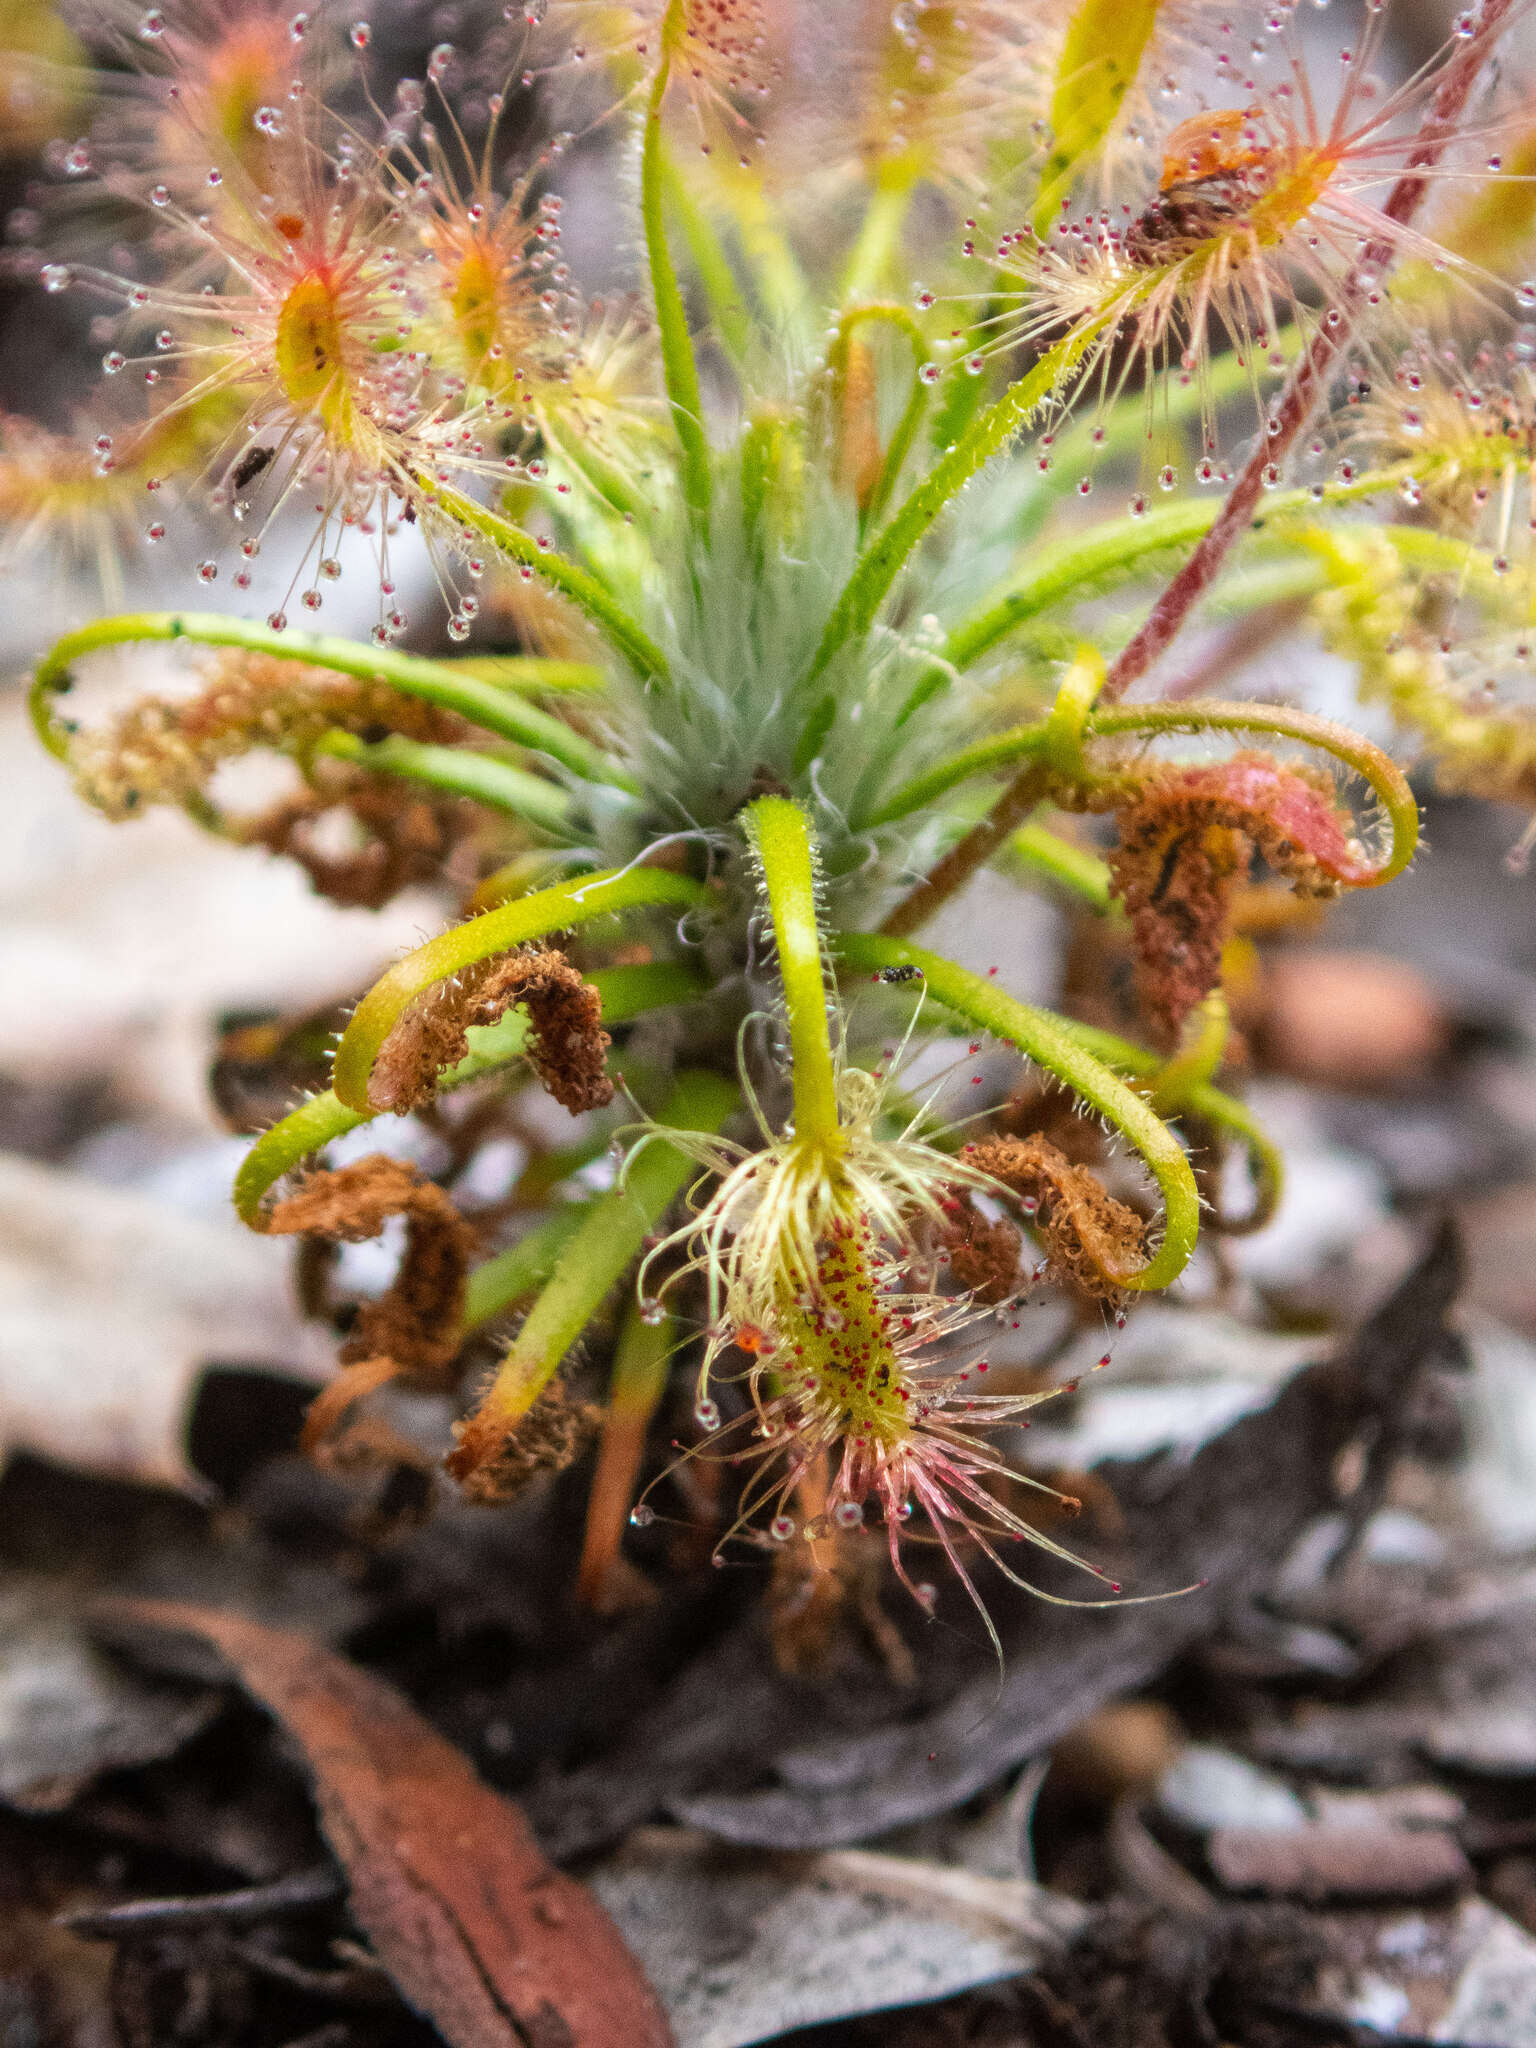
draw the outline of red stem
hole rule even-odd
[[[1390,235],[1370,243],[1344,283],[1339,297],[1343,318],[1336,330],[1320,329],[1296,367],[1273,415],[1278,430],[1264,435],[1232,489],[1217,518],[1158,599],[1144,623],[1110,668],[1099,701],[1113,703],[1141,678],[1172,642],[1199,600],[1211,586],[1234,542],[1248,530],[1271,466],[1282,462],[1312,413],[1330,365],[1349,340],[1364,296],[1360,278],[1384,271],[1397,251]],[[1483,0],[1479,23],[1462,50],[1448,64],[1421,136],[1382,210],[1395,226],[1407,226],[1429,186],[1427,176],[1452,138],[1484,59],[1516,0]]]

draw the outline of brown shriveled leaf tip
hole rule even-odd
[[[323,1240],[360,1241],[377,1236],[391,1216],[405,1216],[407,1240],[391,1286],[375,1300],[364,1302],[338,1356],[344,1372],[316,1398],[305,1424],[303,1446],[312,1452],[338,1428],[358,1399],[393,1379],[404,1379],[419,1392],[447,1392],[462,1341],[466,1283],[476,1236],[444,1190],[425,1180],[411,1164],[377,1153],[342,1169],[313,1173],[295,1193],[273,1206],[266,1225],[273,1234],[301,1234]]]
[[[1118,801],[1119,844],[1109,860],[1113,890],[1129,912],[1136,963],[1136,987],[1148,1022],[1167,1045],[1175,1042],[1184,1019],[1219,982],[1222,949],[1228,936],[1234,897],[1246,879],[1255,850],[1303,896],[1325,896],[1368,879],[1372,869],[1353,838],[1349,818],[1340,811],[1331,777],[1321,771],[1280,763],[1261,753],[1243,752],[1222,763],[1162,770],[1136,784],[1130,798]]]
[[[438,882],[474,816],[469,806],[458,798],[429,798],[396,777],[378,777],[344,763],[318,760],[311,765],[312,784],[238,826],[240,839],[296,861],[306,872],[316,893],[344,907],[380,909],[411,883]],[[357,845],[338,852],[328,841],[328,824],[344,811],[357,834]]]
[[[316,1171],[292,1194],[272,1205],[266,1227],[274,1234],[312,1234],[332,1241],[361,1242],[377,1236],[389,1218],[406,1211],[425,1185],[420,1170],[407,1162],[379,1153],[334,1171]]]
[[[498,1505],[514,1498],[541,1472],[557,1472],[570,1466],[596,1432],[601,1414],[594,1404],[572,1400],[558,1378],[544,1388],[529,1410],[509,1429],[501,1419],[478,1411],[455,1426],[456,1445],[444,1464],[471,1500]]]
[[[673,2036],[662,2008],[604,1912],[585,1888],[546,1862],[520,1810],[484,1785],[463,1756],[426,1724],[397,1692],[375,1677],[301,1637],[212,1609],[174,1602],[113,1601],[100,1611],[113,1626],[197,1636],[217,1648],[247,1692],[277,1718],[302,1752],[311,1776],[322,1830],[348,1880],[350,1911],[402,1995],[455,2048],[673,2048]]]
[[[466,1056],[468,1028],[496,1023],[515,1004],[526,1009],[530,1028],[525,1052],[548,1092],[573,1114],[607,1104],[615,1089],[605,1069],[610,1039],[601,1028],[601,1000],[596,988],[555,948],[536,946],[493,957],[426,991],[406,1011],[381,1047],[369,1084],[370,1106],[402,1113],[433,1099],[441,1075]]]
[[[1017,1289],[1023,1240],[1019,1228],[1005,1218],[989,1223],[968,1199],[960,1202],[960,1213],[950,1218],[938,1233],[938,1241],[949,1254],[949,1272],[957,1285],[984,1303],[997,1304],[1009,1298]]]
[[[419,740],[449,740],[464,728],[454,716],[388,687],[315,666],[239,650],[227,650],[211,663],[205,687],[190,699],[143,698],[128,707],[111,724],[76,735],[71,759],[82,793],[112,816],[125,817],[152,803],[182,802],[203,792],[219,764],[255,749],[301,750],[337,724],[360,734],[391,730]]]
[[[983,1139],[965,1148],[965,1160],[990,1175],[1018,1197],[1038,1204],[1033,1219],[1055,1273],[1086,1296],[1108,1300],[1116,1299],[1127,1277],[1145,1261],[1145,1222],[1128,1207],[1111,1196],[1090,1169],[1073,1163],[1051,1142],[1038,1134],[1029,1138],[1003,1137]]]

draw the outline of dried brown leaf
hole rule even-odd
[[[1144,1257],[1145,1225],[1135,1212],[1109,1195],[1099,1178],[1086,1166],[1074,1164],[1050,1141],[1038,1133],[1028,1138],[1002,1137],[984,1139],[965,1148],[966,1161],[989,1174],[1033,1208],[1034,1220],[1053,1270],[1085,1296],[1113,1299],[1119,1291],[1119,1283]]]
[[[549,1093],[573,1114],[607,1104],[615,1091],[605,1069],[609,1038],[601,1029],[601,1000],[597,990],[557,949],[537,945],[498,956],[430,989],[407,1009],[380,1049],[369,1084],[369,1101],[375,1108],[404,1113],[434,1098],[440,1076],[466,1056],[468,1028],[496,1023],[515,1004],[525,1008],[530,1028],[525,1052]]]
[[[348,1879],[351,1911],[405,1999],[435,2025],[453,2048],[671,2048],[673,2037],[664,2012],[605,1914],[586,1889],[545,1861],[520,1811],[483,1784],[462,1755],[433,1731],[391,1687],[303,1638],[216,1610],[180,1602],[111,1602],[105,1618],[128,1627],[200,1638],[215,1647],[248,1692],[278,1718],[304,1755],[314,1786],[321,1827]]]
[[[438,883],[474,819],[472,809],[458,798],[431,798],[398,778],[377,776],[340,762],[316,762],[311,769],[312,783],[238,826],[238,838],[294,860],[305,870],[316,893],[344,907],[380,909],[411,883]],[[346,812],[357,835],[357,844],[338,851],[329,841],[328,828],[338,812]]]
[[[516,1497],[539,1473],[562,1471],[574,1461],[598,1430],[601,1413],[594,1404],[572,1399],[559,1379],[549,1383],[511,1432],[499,1431],[497,1446],[489,1456],[482,1456],[473,1431],[474,1416],[455,1427],[459,1445],[447,1461],[447,1469],[458,1479],[467,1498],[488,1504],[503,1503]]]
[[[363,1304],[337,1358],[345,1370],[313,1403],[304,1428],[303,1446],[312,1452],[328,1441],[334,1453],[365,1460],[369,1448],[366,1436],[341,1437],[342,1426],[359,1399],[397,1378],[424,1392],[448,1391],[462,1341],[465,1289],[475,1234],[445,1191],[423,1178],[413,1165],[376,1153],[345,1168],[313,1173],[294,1193],[272,1206],[266,1229],[327,1242],[364,1240],[378,1235],[389,1217],[406,1217],[406,1243],[395,1278],[384,1294]]]
[[[396,1277],[384,1295],[363,1304],[339,1358],[346,1365],[383,1357],[393,1360],[401,1372],[433,1386],[454,1359],[461,1344],[465,1284],[475,1233],[447,1194],[408,1164],[383,1154],[374,1154],[345,1168],[312,1174],[295,1193],[274,1205],[266,1226],[274,1235],[301,1234],[354,1243],[377,1236],[390,1216],[403,1215],[407,1222],[406,1243]]]

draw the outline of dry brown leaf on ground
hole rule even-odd
[[[111,1625],[199,1637],[216,1648],[247,1691],[275,1716],[302,1751],[311,1773],[323,1832],[348,1877],[351,1912],[405,1999],[436,2026],[453,2048],[671,2048],[673,2036],[659,2003],[604,1912],[586,1889],[545,1861],[520,1811],[483,1784],[464,1757],[430,1728],[392,1687],[303,1638],[213,1609],[176,1602],[115,1601],[102,1610]]]

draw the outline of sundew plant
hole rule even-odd
[[[422,1475],[432,1462],[392,1406],[401,1390],[437,1399],[452,1480],[496,1502],[597,1444],[579,1592],[601,1605],[677,1525],[823,1573],[842,1543],[868,1545],[924,1607],[947,1574],[986,1612],[1010,1582],[1061,1600],[1075,1566],[1122,1590],[1057,1540],[1072,1502],[1017,1465],[1015,1428],[1050,1394],[1048,1331],[1119,1326],[1138,1297],[1178,1282],[1201,1238],[1263,1227],[1283,1166],[1239,1097],[1221,977],[1234,945],[1285,902],[1389,884],[1415,856],[1418,804],[1394,754],[1301,703],[1221,691],[1224,648],[1277,635],[1348,665],[1373,724],[1456,788],[1536,808],[1531,686],[1536,149],[1508,0],[1448,12],[1443,47],[1406,73],[1384,0],[879,0],[524,0],[400,79],[369,21],[262,0],[170,0],[120,23],[91,131],[55,145],[56,182],[31,221],[39,286],[88,303],[106,378],[82,442],[6,423],[0,497],[14,547],[40,541],[109,579],[141,540],[181,554],[198,609],[94,616],[42,656],[32,692],[37,732],[92,804],[121,820],[172,803],[208,832],[295,859],[338,901],[379,906],[409,884],[438,890],[443,926],[359,995],[318,1086],[253,1141],[233,1194],[247,1225],[304,1238],[312,1293],[332,1243],[403,1231],[396,1278],[354,1310],[306,1435],[317,1456]],[[1020,1000],[1007,890],[1046,893],[1095,930],[1114,1012],[1090,1024]],[[181,680],[104,709],[88,686],[101,652],[156,641]],[[579,195],[630,285],[594,302],[563,252]],[[364,578],[377,601],[358,641],[316,630]],[[405,1116],[439,1140],[433,1177],[390,1148]],[[258,754],[287,781],[244,803],[236,757]],[[486,1193],[509,1131],[521,1164]],[[277,601],[246,595],[280,558]]]

